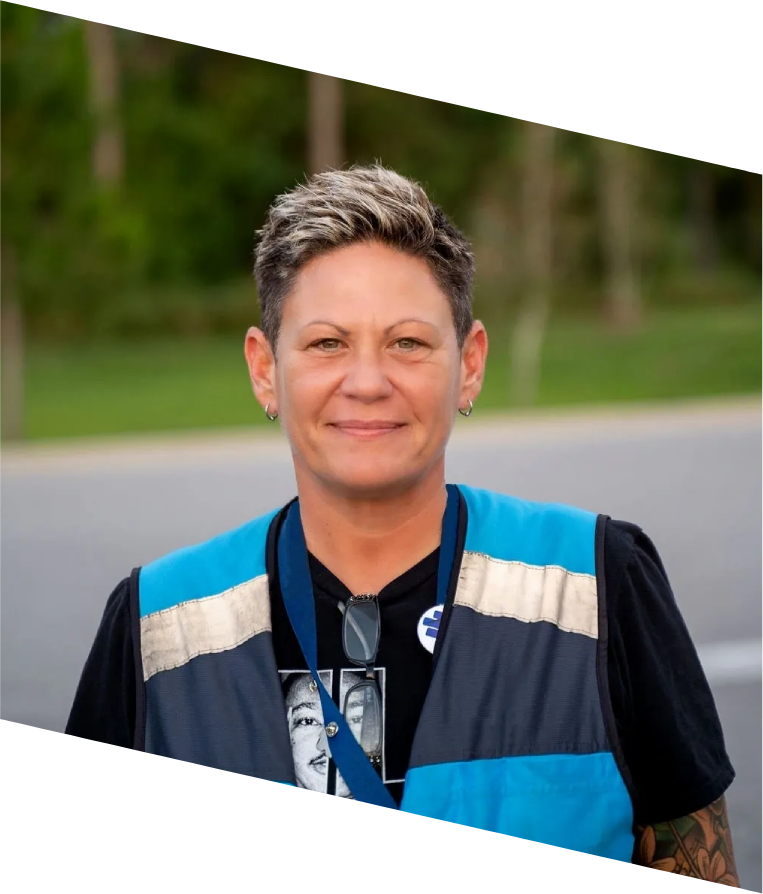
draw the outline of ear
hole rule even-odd
[[[487,335],[484,325],[479,321],[474,321],[471,329],[464,342],[461,353],[461,385],[459,399],[459,406],[466,405],[468,398],[475,402],[480,393],[483,381],[488,350],[488,342]]]
[[[277,410],[277,396],[275,388],[275,358],[269,342],[262,331],[256,327],[249,327],[245,337],[244,352],[248,367],[253,391],[258,401],[264,409],[267,404],[271,404],[271,410]]]

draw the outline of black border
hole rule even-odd
[[[128,584],[128,611],[131,629],[133,650],[135,679],[135,728],[133,746],[134,750],[145,751],[146,727],[146,689],[143,675],[140,624],[139,580],[141,567],[132,569]]]
[[[265,558],[266,572],[268,579],[269,596],[272,601],[272,589],[274,584],[280,585],[278,577],[277,548],[278,538],[282,524],[291,505],[297,501],[298,497],[294,497],[276,513],[269,526],[266,538]]]
[[[606,733],[612,753],[631,799],[633,811],[633,830],[635,835],[638,801],[635,786],[623,752],[610,695],[608,659],[609,631],[605,566],[605,536],[607,523],[611,520],[610,516],[599,514],[596,521],[595,536],[595,563],[598,609],[598,633],[596,647],[596,672],[600,703]]]

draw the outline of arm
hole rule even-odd
[[[739,887],[732,851],[724,795],[734,777],[714,699],[687,628],[679,610],[656,548],[640,528],[623,522],[610,522],[605,536],[608,653],[608,681],[614,717],[610,731],[634,805],[634,863]]]
[[[136,707],[136,668],[131,627],[129,603],[130,595],[130,579],[126,578],[118,585],[109,598],[94,641],[82,673],[65,730],[66,734],[129,748],[134,746]]]
[[[637,864],[668,872],[702,879],[733,887],[740,887],[735,863],[725,800],[723,796],[705,808],[680,819],[644,826],[638,826],[633,861]]]

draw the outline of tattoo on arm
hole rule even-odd
[[[730,834],[725,798],[721,797],[708,807],[682,818],[657,824],[637,827],[636,842],[633,859],[634,863],[668,872],[702,879],[734,887],[740,887]]]

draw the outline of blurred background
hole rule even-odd
[[[378,161],[420,181],[473,242],[477,257],[476,314],[487,323],[491,347],[485,386],[471,420],[458,418],[448,454],[448,478],[532,499],[565,502],[639,523],[656,542],[715,696],[737,780],[729,791],[729,808],[742,885],[761,891],[761,176],[92,23],[3,2],[2,15],[2,407],[2,718],[61,731],[108,594],[133,567],[242,523],[291,499],[296,489],[288,446],[251,395],[243,354],[244,330],[260,321],[252,269],[255,235],[274,196],[318,169]]]
[[[246,327],[259,319],[251,268],[255,234],[273,197],[317,169],[378,160],[420,181],[474,243],[477,259],[476,313],[489,325],[492,352],[481,409],[760,392],[761,176],[735,170],[66,17],[10,3],[2,3],[2,230],[3,438],[24,439],[248,424],[262,419],[251,398],[240,349]]]

